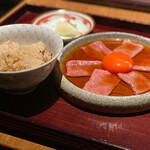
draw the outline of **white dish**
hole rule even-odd
[[[35,68],[30,69],[26,70],[9,72],[0,72],[0,87],[10,93],[15,94],[23,94],[28,93],[35,89],[40,83],[48,77],[51,72],[52,71],[57,59],[58,55],[61,54],[63,47],[63,42],[61,38],[52,30],[48,28],[43,27],[29,24],[14,24],[12,25],[1,26],[0,29],[0,44],[9,40],[15,42],[19,44],[30,44],[39,42],[43,42],[46,46],[47,50],[53,54],[53,58],[44,64]]]
[[[73,11],[72,11],[61,9],[58,10],[50,11],[44,13],[40,15],[36,18],[33,20],[33,24],[38,25],[42,25],[50,27],[51,29],[55,31],[56,24],[59,22],[63,22],[65,21],[73,25],[78,30],[80,34],[76,37],[69,37],[61,36],[64,42],[68,42],[72,40],[85,35],[91,32],[93,29],[95,25],[95,21],[94,20],[91,16],[81,13]]]

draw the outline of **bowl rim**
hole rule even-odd
[[[34,68],[24,70],[20,71],[18,71],[4,72],[0,71],[0,74],[15,74],[13,73],[18,74],[32,71],[37,70],[45,66],[46,66],[57,58],[62,52],[64,44],[63,41],[59,35],[55,32],[49,28],[48,29],[49,31],[56,35],[59,39],[59,40],[61,43],[62,50],[53,57],[51,58],[53,59],[51,59],[45,63],[41,65]],[[30,24],[8,24],[10,25],[6,25],[0,26],[0,30],[4,28],[8,28],[17,26],[17,27],[21,26],[20,27],[26,26],[27,27],[33,27],[31,26],[38,28],[42,29],[40,28],[47,28],[45,27],[40,27],[36,25]]]

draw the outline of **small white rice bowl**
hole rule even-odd
[[[47,78],[51,72],[56,62],[57,58],[62,51],[63,47],[63,42],[61,38],[55,32],[48,28],[40,26],[28,24],[12,24],[14,25],[9,25],[1,26],[0,29],[0,44],[1,44],[8,41],[14,42],[20,45],[30,45],[34,43],[42,42],[46,45],[46,49],[48,53],[52,53],[52,60],[51,58],[44,63],[41,63],[41,65],[25,69],[25,70],[10,71],[8,72],[0,71],[0,88],[4,89],[9,92],[11,93],[18,94],[22,94],[27,93],[31,91],[37,87],[37,85]]]

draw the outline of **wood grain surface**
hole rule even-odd
[[[78,2],[73,1],[57,0],[40,0],[42,1],[36,0],[26,0],[20,4],[16,7],[10,11],[4,16],[0,18],[0,22],[6,19],[14,12],[26,3],[34,5],[47,6],[58,8],[63,8],[72,10],[77,11],[98,15],[125,20],[133,22],[141,23],[146,24],[150,24],[150,13],[149,13],[138,11],[123,9],[111,7],[102,6],[98,5],[91,4]],[[32,142],[9,135],[2,133],[0,133],[0,147],[5,147],[13,149],[27,149],[31,150],[35,149],[42,150],[48,150],[52,149]]]
[[[73,1],[59,0],[44,0],[40,1],[34,0],[28,0],[26,1],[30,4],[34,4],[44,6],[52,6],[58,8],[64,8],[77,11],[81,11],[82,12],[95,14],[104,16],[109,17],[116,18],[120,19],[125,20],[136,22],[142,22],[140,23],[150,24],[150,13],[143,12],[131,10],[117,8],[113,7],[109,7],[97,5],[85,3]]]
[[[35,143],[19,138],[3,133],[0,133],[0,149],[11,150],[11,149],[22,150],[53,150],[55,149],[51,148]]]

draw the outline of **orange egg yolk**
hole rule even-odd
[[[102,62],[102,65],[104,69],[112,73],[126,73],[132,70],[133,66],[134,63],[132,58],[126,54],[125,54],[121,52],[112,52],[112,53],[105,56]]]

